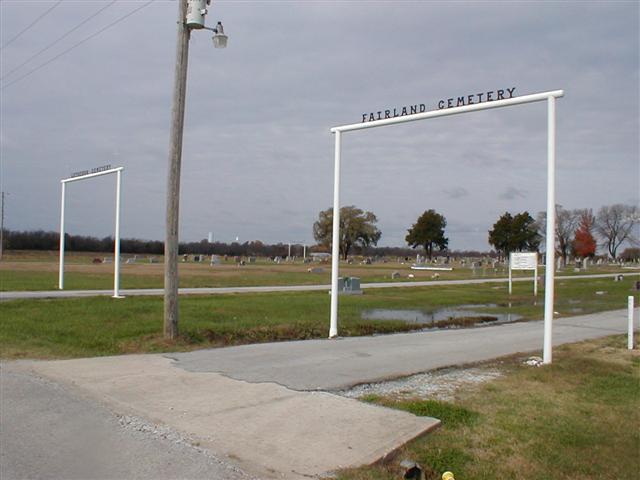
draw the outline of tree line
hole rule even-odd
[[[258,241],[224,243],[220,242],[209,243],[206,239],[195,242],[180,242],[179,247],[179,254],[196,254],[238,256],[266,256],[273,257],[278,256],[287,257],[290,245],[281,243],[271,245]],[[18,231],[4,230],[4,248],[8,250],[58,250],[60,237],[58,232],[41,230],[33,231]],[[95,252],[97,253],[112,252],[115,246],[114,238],[110,236],[102,238],[88,236],[65,234],[65,250],[70,251]],[[125,254],[137,254],[160,255],[164,254],[164,242],[156,240],[144,240],[132,238],[123,238],[120,242],[121,252]],[[295,250],[301,250],[300,246]]]
[[[598,244],[602,247],[612,259],[616,260],[621,246],[626,243],[631,244],[622,254],[623,259],[640,259],[639,238],[636,230],[640,224],[640,213],[637,206],[616,204],[600,208],[595,216],[590,209],[565,210],[561,205],[556,205],[556,242],[555,249],[565,265],[569,257],[587,258],[596,256]],[[540,212],[535,219],[526,211],[514,214],[507,212],[501,215],[488,232],[488,242],[502,258],[507,258],[511,252],[526,251],[538,251],[544,243],[546,226],[546,212]],[[378,220],[374,213],[352,206],[340,208],[340,254],[344,259],[354,250],[367,251],[377,244],[382,234],[376,225]],[[427,257],[431,259],[435,251],[446,254],[448,250],[449,239],[445,236],[446,217],[430,208],[424,212],[408,230],[405,240],[411,248],[423,248]],[[320,211],[318,219],[313,226],[313,234],[316,241],[327,249],[331,246],[332,238],[333,208]]]
[[[556,205],[556,252],[565,264],[570,257],[586,258],[595,256],[599,245],[613,259],[631,260],[640,258],[639,240],[637,230],[640,223],[639,207],[618,204],[601,207],[595,215],[590,209],[568,210]],[[445,234],[447,222],[444,216],[432,209],[426,210],[407,231],[405,239],[408,247],[376,247],[382,233],[376,225],[378,221],[375,214],[353,206],[341,207],[340,224],[340,253],[343,258],[354,252],[369,256],[389,256],[408,257],[414,254],[413,249],[422,248],[429,259],[437,252],[444,255],[478,257],[488,253],[476,251],[452,252],[448,249],[449,239]],[[540,212],[535,219],[526,211],[514,214],[507,212],[501,215],[488,232],[488,241],[497,255],[505,258],[513,251],[539,251],[545,240],[546,212]],[[286,257],[289,253],[289,243],[267,244],[257,240],[240,243],[209,242],[205,239],[197,242],[180,242],[179,254],[204,254],[208,255]],[[57,250],[59,246],[59,233],[52,231],[18,231],[4,230],[3,248],[13,250]],[[114,237],[99,238],[88,236],[65,234],[65,248],[70,251],[107,252],[114,250]],[[313,236],[318,243],[308,248],[308,252],[330,252],[332,236],[333,208],[319,212],[318,220],[313,224]],[[125,238],[121,240],[121,253],[161,255],[165,252],[163,241]],[[292,255],[302,256],[302,245],[292,245]],[[626,243],[632,246],[619,253],[620,247]]]

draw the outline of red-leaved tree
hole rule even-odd
[[[572,244],[575,255],[582,258],[591,257],[595,255],[596,249],[596,242],[592,234],[595,219],[591,210],[589,209],[581,212],[580,215],[580,222],[575,234],[575,236]]]

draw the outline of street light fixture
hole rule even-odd
[[[226,48],[227,44],[228,36],[224,33],[224,29],[222,23],[218,22],[216,28],[211,30],[214,32],[214,36],[212,37],[213,43],[215,48]]]
[[[215,29],[205,27],[205,16],[208,12],[207,7],[212,0],[179,0],[175,77],[173,94],[172,117],[169,151],[166,212],[165,262],[164,323],[164,338],[173,339],[178,336],[178,246],[180,175],[186,91],[188,56],[190,34],[191,30],[205,29],[214,31],[213,43],[216,48],[226,48],[227,39],[220,21]]]

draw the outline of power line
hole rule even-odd
[[[6,47],[13,42],[42,19],[60,4],[63,0],[59,0],[51,7],[38,17],[30,24],[27,26],[2,46],[1,45],[0,50],[4,49]]]
[[[1,77],[0,76],[0,80],[3,80],[38,56],[51,48],[86,23],[114,4],[118,0],[112,0],[111,2],[88,17],[81,22],[70,30],[65,33],[57,39],[33,55],[28,58],[19,65],[8,72]]]
[[[67,53],[71,51],[119,23],[156,0],[150,0],[118,19],[73,45],[50,59],[44,63],[30,70],[21,76],[5,85],[0,87],[2,90],[20,81],[53,62]]]

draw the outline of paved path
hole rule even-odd
[[[304,291],[315,291],[330,290],[331,285],[306,285],[272,286],[228,287],[194,288],[179,288],[179,295],[209,295],[239,293],[299,292]],[[30,291],[0,292],[0,300],[51,298],[68,298],[102,296],[113,296],[113,289],[108,290],[74,290]],[[407,281],[372,283],[365,283],[360,286],[364,289],[381,288],[403,288],[433,286],[478,284],[489,283],[507,283],[509,278],[482,278],[480,279],[419,281]],[[586,275],[578,275],[556,276],[556,280],[588,279],[597,278],[613,278],[618,274],[640,276],[640,272],[632,272],[627,271],[615,273]],[[155,296],[164,295],[164,289],[121,289],[119,293],[123,296]],[[525,278],[519,277],[513,279],[513,282],[532,282],[532,277]]]
[[[369,383],[423,372],[443,367],[483,361],[514,353],[541,350],[543,343],[543,321],[524,322],[474,328],[416,332],[365,337],[352,337],[335,340],[316,340],[250,345],[219,349],[202,350],[168,355],[175,360],[177,367],[194,372],[216,372],[234,379],[252,382],[272,382],[297,390],[338,390],[362,383]],[[627,309],[588,315],[553,319],[553,344],[556,345],[627,332]]]

